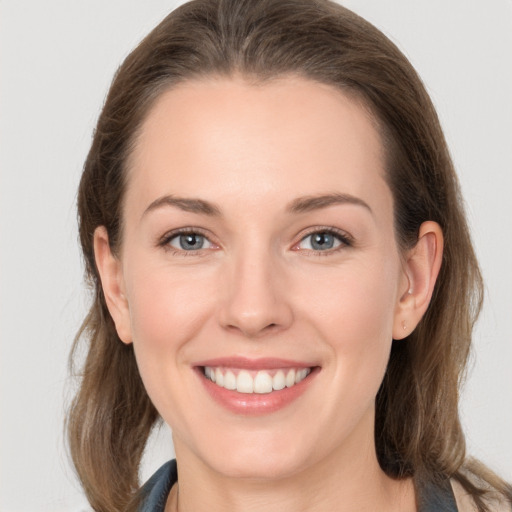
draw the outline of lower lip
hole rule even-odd
[[[265,394],[251,393],[242,393],[235,391],[226,389],[214,383],[204,375],[202,368],[197,368],[200,379],[207,391],[214,400],[219,404],[230,411],[238,414],[255,416],[269,414],[280,410],[284,408],[301,396],[312,382],[321,368],[315,367],[307,377],[297,384],[291,387]]]

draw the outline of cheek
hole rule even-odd
[[[149,268],[142,272],[133,272],[128,294],[129,298],[130,314],[134,342],[140,344],[150,344],[156,348],[164,348],[175,342],[179,344],[180,340],[192,335],[202,324],[203,312],[207,305],[206,298],[212,295],[208,287],[208,281],[202,280],[197,276],[193,279],[185,273],[176,272],[169,269],[153,269]]]
[[[398,270],[400,265],[378,260],[341,269],[334,275],[327,275],[317,281],[317,287],[302,290],[303,302],[308,305],[303,314],[316,326],[321,338],[326,341],[333,362],[332,371],[336,373],[336,378],[342,380],[345,386],[357,385],[361,391],[366,389],[369,398],[373,398],[380,385],[386,368],[392,341],[393,322],[397,297]]]
[[[366,339],[369,343],[374,338],[391,338],[394,314],[396,307],[398,284],[398,265],[393,265],[386,261],[370,261],[338,268],[335,272],[318,273],[314,283],[310,282],[297,291],[303,298],[302,302],[307,305],[307,310],[318,319],[318,325],[323,326],[336,338],[358,340]]]
[[[149,266],[146,261],[143,271],[139,271],[141,267],[132,270],[128,293],[134,350],[139,372],[149,397],[165,421],[179,432],[188,432],[186,417],[194,398],[191,394],[189,361],[187,357],[187,349],[208,320],[211,308],[210,298],[215,296],[211,281],[204,276],[181,272],[160,266]],[[196,418],[198,425],[202,419]]]
[[[135,268],[128,275],[132,276],[128,289],[131,326],[134,348],[140,373],[148,392],[157,406],[160,402],[162,390],[168,388],[177,389],[186,361],[186,349],[189,341],[194,339],[207,321],[210,309],[209,299],[215,296],[210,280],[201,275],[193,277],[188,272],[178,272],[172,269],[146,265],[141,272],[139,266]]]

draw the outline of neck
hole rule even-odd
[[[290,509],[295,512],[335,510],[341,512],[372,511],[391,512],[416,510],[414,487],[411,480],[396,481],[390,478],[382,471],[377,461],[372,428],[370,434],[363,443],[359,435],[355,443],[347,443],[320,460],[295,473],[278,478],[266,479],[236,478],[219,473],[210,467],[175,439],[175,445],[178,463],[179,483],[174,487],[166,508],[166,512],[218,512],[228,510],[235,512],[279,512]]]

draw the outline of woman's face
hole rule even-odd
[[[229,476],[272,478],[289,475],[342,454],[357,459],[363,447],[373,448],[374,401],[387,364],[392,338],[400,321],[400,299],[409,287],[394,237],[392,195],[384,178],[383,153],[379,136],[365,109],[334,88],[291,76],[256,86],[239,79],[212,79],[185,83],[161,95],[144,124],[130,162],[124,208],[124,223],[119,272],[120,294],[126,305],[115,322],[124,342],[133,342],[140,373],[153,404],[172,429],[177,454]]]

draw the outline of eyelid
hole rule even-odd
[[[330,254],[344,248],[351,247],[354,245],[354,239],[350,234],[343,230],[330,226],[314,226],[302,232],[298,241],[294,243],[291,249],[297,251],[307,251],[316,255],[325,255]],[[215,250],[221,248],[220,244],[216,242],[208,231],[202,228],[191,226],[171,230],[167,232],[157,240],[156,245],[176,254],[191,255],[201,252]],[[306,249],[300,249],[299,246],[302,240],[316,233],[325,233],[330,234],[337,238],[342,243],[338,247],[322,251]],[[206,238],[214,247],[212,248],[187,251],[170,246],[169,242],[174,238],[184,234],[197,234]]]
[[[299,241],[292,246],[292,250],[301,251],[307,251],[316,255],[326,255],[331,254],[340,250],[354,245],[354,239],[350,234],[343,230],[330,226],[316,226],[307,229],[305,232],[301,233]],[[342,244],[338,247],[321,251],[308,249],[300,249],[299,244],[305,240],[309,236],[310,236],[316,233],[326,233],[332,235],[338,239]]]
[[[186,255],[196,254],[203,251],[209,251],[218,249],[221,246],[213,240],[211,234],[202,228],[191,226],[190,227],[186,227],[174,229],[167,232],[162,236],[158,238],[156,245],[174,253]],[[170,245],[170,241],[178,236],[187,234],[196,234],[201,236],[208,240],[214,247],[213,248],[201,249],[187,251],[176,248]]]

